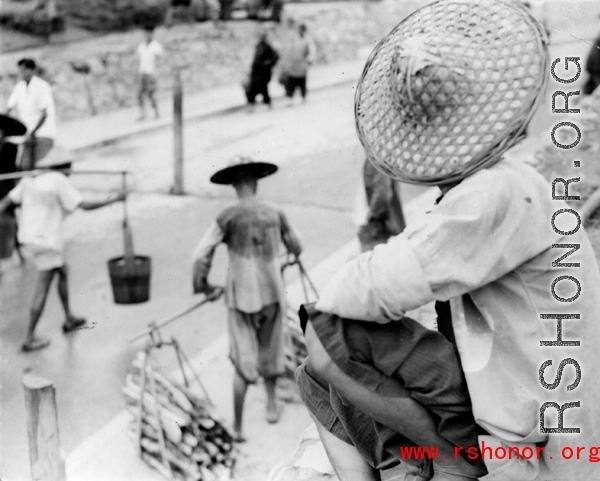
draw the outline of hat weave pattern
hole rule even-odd
[[[398,180],[416,184],[439,185],[457,181],[499,160],[502,154],[516,143],[533,115],[547,81],[548,71],[548,57],[545,32],[520,3],[510,0],[444,0],[424,7],[408,17],[378,44],[368,60],[356,91],[355,114],[358,135],[368,157],[379,170]]]

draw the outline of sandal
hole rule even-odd
[[[41,338],[35,338],[25,342],[22,346],[22,350],[25,352],[29,352],[42,349],[47,347],[50,343],[49,339]]]
[[[79,318],[73,317],[68,320],[62,327],[63,333],[69,333],[75,330],[86,324],[87,320],[84,318]]]

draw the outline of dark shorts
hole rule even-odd
[[[26,171],[34,169],[36,165],[46,157],[52,149],[54,145],[54,139],[45,137],[33,137],[23,144],[22,152],[19,165],[19,170]]]
[[[267,378],[277,377],[283,375],[285,368],[283,313],[280,304],[272,304],[255,313],[247,313],[234,309],[229,309],[229,327],[230,357],[236,370],[247,383],[255,383],[260,376]]]
[[[410,397],[427,407],[438,421],[438,433],[454,445],[465,448],[478,446],[478,435],[487,433],[474,422],[469,394],[455,346],[438,332],[427,329],[408,317],[388,324],[354,321],[316,311],[310,305],[300,313],[301,318],[308,316],[321,342],[331,358],[344,373],[366,388],[383,397]],[[316,375],[306,361],[295,373],[303,401],[316,419],[330,432],[343,441],[355,446],[365,460],[377,470],[395,466],[400,460],[399,446],[416,446],[405,433],[398,433],[379,423],[347,402],[339,393]],[[481,476],[486,473],[485,468],[480,464],[472,467]],[[471,464],[465,458],[464,463]]]
[[[140,95],[151,95],[155,93],[157,83],[156,79],[153,75],[147,74],[141,74],[140,83]]]
[[[306,77],[300,77],[288,76],[286,80],[285,87],[287,97],[292,98],[296,89],[299,89],[302,97],[306,97],[307,90],[306,85]]]

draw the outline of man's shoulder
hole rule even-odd
[[[455,209],[476,205],[479,210],[494,209],[505,207],[517,198],[535,198],[542,202],[546,196],[548,183],[537,171],[521,159],[509,158],[505,158],[489,167],[478,171],[464,179],[457,185],[449,190],[440,201],[439,206],[444,209]]]
[[[222,225],[228,221],[239,220],[245,220],[254,219],[257,217],[275,217],[279,218],[282,214],[281,210],[270,203],[260,200],[255,200],[251,202],[240,202],[234,205],[228,207],[221,211],[217,218],[217,222]]]
[[[26,85],[25,81],[21,80],[15,84],[15,85],[13,89],[13,95],[16,94],[18,94],[26,92]]]
[[[37,175],[33,178],[38,182],[54,186],[57,188],[61,189],[68,185],[68,186],[73,185],[70,179],[64,174],[62,172],[50,170],[51,171],[44,172]]]
[[[493,165],[477,172],[463,181],[461,185],[469,188],[488,192],[488,195],[505,195],[506,193],[521,190],[531,190],[532,187],[544,185],[547,183],[541,174],[528,164],[525,159],[518,157],[508,156]]]
[[[45,89],[50,90],[51,88],[50,84],[47,81],[40,77],[36,75],[34,75],[30,82],[30,86],[32,83],[34,87],[37,88],[47,90]]]

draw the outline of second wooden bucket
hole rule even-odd
[[[108,261],[108,265],[114,301],[117,304],[132,304],[145,302],[149,300],[150,296],[151,264],[151,258],[144,256],[135,256],[132,262],[128,262],[125,257],[120,257],[114,258]]]

